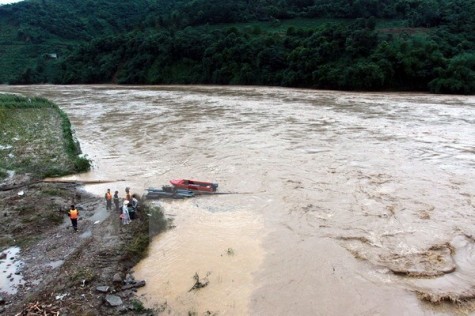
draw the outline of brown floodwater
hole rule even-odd
[[[147,285],[139,291],[148,306],[161,306],[171,314],[268,315],[449,315],[460,312],[467,313],[467,305],[429,304],[426,300],[471,299],[475,291],[475,97],[392,93],[354,93],[258,87],[180,86],[43,86],[0,86],[0,91],[46,97],[58,104],[69,116],[83,150],[94,163],[92,172],[74,177],[82,179],[126,179],[120,182],[85,186],[88,191],[103,195],[106,189],[118,190],[123,197],[126,185],[141,195],[147,187],[158,187],[174,178],[193,178],[219,182],[219,192],[239,193],[160,202],[167,216],[174,219],[175,228],[152,240],[149,256],[134,268],[136,278],[146,280]],[[195,273],[209,281],[208,286],[192,291]]]

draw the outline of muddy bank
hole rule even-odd
[[[107,211],[103,199],[85,192],[78,185],[61,183],[38,183],[27,185],[29,178],[24,178],[1,184],[0,191],[0,214],[2,218],[0,224],[2,245],[0,253],[7,254],[0,258],[0,264],[15,266],[15,271],[0,271],[9,274],[2,282],[0,295],[3,300],[0,310],[4,315],[14,315],[29,312],[46,312],[64,315],[127,315],[150,314],[135,297],[136,288],[146,285],[140,280],[135,280],[130,269],[139,259],[141,254],[133,246],[138,236],[142,236],[146,243],[148,239],[148,218],[142,214],[128,226],[121,225],[119,215],[112,211]],[[74,232],[66,215],[66,209],[72,203],[76,204],[81,214],[78,223],[78,232]],[[1,188],[10,188],[14,184],[18,189],[2,191]],[[7,249],[19,249],[16,253],[8,252]]]

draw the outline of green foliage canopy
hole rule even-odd
[[[0,81],[12,83],[68,83],[179,84],[224,84],[269,85],[357,90],[408,90],[471,94],[475,93],[473,84],[475,41],[475,1],[449,0],[406,0],[390,1],[362,0],[356,1],[330,0],[239,0],[230,2],[222,0],[126,0],[118,2],[110,0],[26,0],[14,5],[0,6],[0,27],[4,32],[0,63]],[[59,58],[49,58],[51,51],[59,54]]]

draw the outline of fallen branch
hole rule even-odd
[[[0,187],[0,191],[9,191],[25,187],[31,185],[43,182],[40,180],[37,181],[34,181],[21,184],[12,186],[8,186]]]
[[[62,183],[81,184],[96,184],[109,183],[122,181],[126,181],[125,179],[111,180],[71,180],[53,179],[45,179],[40,182],[49,183]]]
[[[137,281],[139,282],[134,281],[133,283],[122,286],[121,290],[123,291],[126,290],[134,288],[137,288],[142,287],[146,285],[146,282],[144,281]]]
[[[38,301],[34,303],[29,303],[23,310],[23,311],[15,315],[16,316],[28,315],[29,316],[55,316],[60,314],[59,309],[59,307],[48,304],[50,305],[41,304]]]

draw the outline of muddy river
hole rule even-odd
[[[123,194],[126,186],[141,195],[147,187],[159,187],[174,178],[193,178],[219,182],[219,192],[235,193],[159,202],[173,221],[176,227],[152,241],[150,256],[135,267],[135,276],[148,282],[140,292],[148,306],[161,306],[176,315],[444,315],[469,312],[470,305],[434,304],[447,299],[462,300],[475,296],[475,97],[385,93],[352,93],[257,87],[202,87],[48,86],[41,86],[0,86],[0,91],[47,97],[57,103],[69,116],[84,151],[94,162],[94,169],[81,179],[126,179],[112,184],[87,186],[86,190],[102,195],[108,187]],[[207,287],[191,292],[195,274],[210,282]]]

